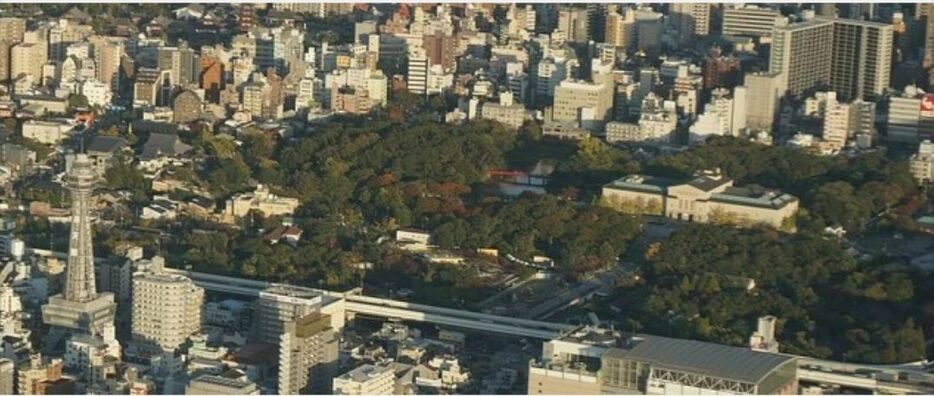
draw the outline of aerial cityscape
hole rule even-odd
[[[934,394],[934,246],[934,3],[378,3],[4,3],[0,15],[0,394],[262,395],[271,394]]]

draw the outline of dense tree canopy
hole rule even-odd
[[[621,289],[620,303],[629,326],[649,332],[701,339],[743,346],[755,329],[757,317],[767,315],[779,316],[778,338],[784,352],[875,363],[891,363],[919,360],[925,353],[924,335],[913,318],[921,301],[915,296],[911,272],[900,265],[881,265],[877,262],[858,262],[848,256],[836,241],[810,235],[784,236],[772,231],[727,229],[709,225],[691,225],[675,233],[647,258],[649,263],[643,268],[643,281],[632,287]],[[749,289],[750,279],[756,285]]]

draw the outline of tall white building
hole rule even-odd
[[[761,37],[771,37],[773,29],[781,24],[785,19],[777,9],[760,7],[755,5],[745,4],[738,4],[734,5],[726,5],[723,10],[722,35],[738,36]]]
[[[409,53],[408,62],[407,85],[407,89],[411,92],[416,94],[423,95],[427,93],[428,78],[429,70],[429,60],[424,52],[416,49]]]
[[[162,269],[162,261],[154,259],[153,271],[134,274],[133,278],[132,297],[132,329],[133,341],[143,349],[152,350],[173,351],[187,341],[188,337],[201,330],[201,311],[204,300],[204,290],[196,285],[188,278],[182,275],[165,273]]]
[[[851,105],[834,101],[828,104],[825,112],[822,132],[823,134],[822,139],[828,149],[835,150],[840,150],[845,146],[850,134],[851,126]]]
[[[88,79],[81,83],[80,88],[80,93],[86,97],[89,105],[92,106],[96,106],[105,107],[111,103],[112,95],[109,85],[106,84],[95,79]]]
[[[721,88],[714,90],[711,102],[706,105],[704,111],[689,129],[689,142],[694,143],[704,141],[707,137],[716,135],[721,136],[728,135],[737,137],[745,127],[746,107],[746,88],[741,86],[735,89],[732,98],[726,89]]]

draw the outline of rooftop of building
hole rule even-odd
[[[381,375],[386,372],[394,372],[393,368],[383,366],[379,366],[370,364],[365,364],[339,376],[336,378],[343,380],[348,380],[356,382],[364,382]]]
[[[224,373],[220,375],[213,375],[207,374],[199,376],[191,381],[192,384],[201,383],[224,387],[226,388],[241,389],[255,387],[255,384],[246,380],[241,376],[233,377],[229,375],[224,375],[228,373]]]
[[[644,335],[638,335],[627,340],[627,348],[613,348],[604,356],[630,360],[635,360],[649,363],[655,366],[712,377],[753,384],[758,383],[774,370],[796,358],[792,356],[754,351],[750,349],[699,341]]]
[[[789,194],[763,188],[759,186],[748,186],[744,187],[729,187],[721,193],[711,195],[711,200],[716,201],[730,203],[734,203],[767,208],[780,208],[799,199]]]

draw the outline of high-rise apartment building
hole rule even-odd
[[[94,58],[96,63],[96,69],[97,79],[111,88],[115,93],[118,89],[121,81],[121,61],[125,54],[124,38],[118,37],[93,36],[88,39],[93,47]]]
[[[42,73],[45,57],[43,54],[45,49],[38,45],[30,43],[19,43],[11,48],[10,67],[10,79],[14,80],[22,76],[29,76],[37,85],[43,77]]]
[[[336,374],[338,351],[338,340],[334,330],[331,326],[330,315],[318,313],[311,313],[284,323],[279,344],[279,371],[278,394],[326,394],[331,390],[332,380]]]
[[[147,350],[171,352],[180,347],[193,334],[201,329],[201,311],[204,300],[204,290],[196,285],[186,276],[163,272],[162,259],[154,260],[152,271],[135,274],[133,278],[132,297],[132,331],[133,341],[140,347]]]
[[[934,17],[933,13],[927,13],[929,14],[923,17],[924,24],[925,30],[924,28],[925,33],[923,45],[923,57],[922,66],[926,69],[934,67]],[[929,5],[928,8],[934,8]]]
[[[686,43],[698,36],[707,36],[710,32],[711,3],[671,3],[671,15],[674,26],[677,30],[682,43]]]
[[[0,361],[0,394],[9,395],[15,394],[15,389],[14,385],[15,377],[15,365],[13,361],[3,357]]]
[[[22,18],[9,17],[0,18],[0,40],[4,40],[16,43],[23,41],[26,30],[26,20]]]
[[[587,43],[590,39],[590,33],[587,8],[571,7],[559,11],[558,20],[558,26],[556,32],[566,41],[577,43]]]
[[[8,82],[11,78],[11,66],[12,48],[17,44],[23,42],[26,26],[25,19],[19,18],[11,18],[0,18],[0,82]]]
[[[888,110],[886,119],[887,139],[892,141],[910,143],[917,143],[923,140],[934,139],[934,94],[927,94],[913,86],[908,86],[901,95],[889,97]]]
[[[787,26],[778,27],[773,30],[769,69],[771,73],[780,73],[780,91],[800,95],[807,90],[823,84],[829,84],[831,72],[833,43],[833,22],[828,20],[814,19]]]
[[[889,87],[893,42],[893,25],[874,22],[843,19],[833,19],[834,30],[830,82],[831,86],[841,98],[848,101],[859,98],[866,99],[874,99],[880,95]]]
[[[184,87],[190,84],[197,84],[200,68],[198,56],[186,43],[182,42],[179,47],[163,47],[159,49],[158,62],[159,68],[164,71],[170,71],[170,81],[173,86],[179,86]]]
[[[617,48],[621,48],[625,52],[635,46],[636,34],[636,28],[635,13],[624,10],[621,12],[612,12],[608,14],[606,18],[605,39],[606,44],[610,45]]]
[[[841,19],[812,18],[801,22],[774,29],[769,71],[782,74],[782,89],[794,95],[800,95],[806,91],[827,84],[845,100],[860,98],[873,99],[882,93],[889,84],[893,33],[891,25],[872,22]]]
[[[755,5],[743,4],[736,5],[726,5],[723,10],[722,31],[722,35],[737,36],[743,36],[765,38],[771,37],[774,28],[782,23],[785,19],[777,9],[760,7]]]
[[[430,66],[436,65],[440,65],[445,72],[453,71],[456,66],[455,57],[455,40],[453,36],[445,35],[437,32],[432,34],[424,36],[422,40],[423,46]]]

